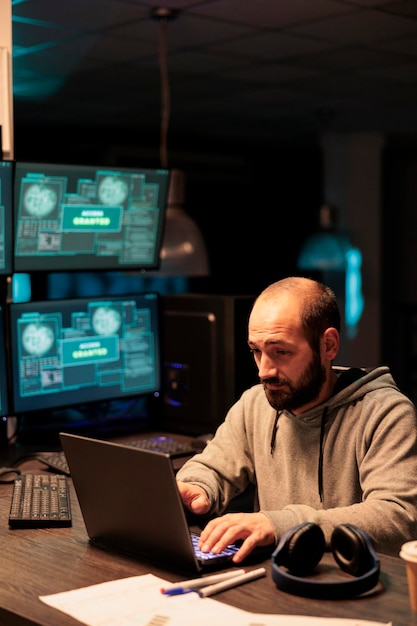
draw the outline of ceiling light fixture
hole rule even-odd
[[[165,229],[160,258],[161,262],[160,269],[157,274],[161,276],[204,276],[209,274],[208,256],[204,240],[197,224],[186,212],[184,208],[185,198],[185,176],[183,171],[179,169],[171,169],[170,182],[168,196]],[[160,147],[160,163],[162,168],[168,169],[168,156],[167,141],[170,116],[170,90],[168,72],[167,37],[167,23],[178,16],[178,10],[165,7],[160,7],[152,10],[152,17],[158,20],[160,28],[159,39],[159,60],[161,83],[161,124]]]

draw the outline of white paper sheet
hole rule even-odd
[[[87,626],[213,626],[213,624],[228,624],[228,626],[381,626],[381,622],[363,620],[250,613],[222,603],[210,598],[202,598],[195,592],[173,596],[162,595],[160,589],[171,583],[148,573],[147,575],[130,577],[52,595],[40,596],[40,600],[52,607],[71,616]],[[389,621],[385,626],[393,626]]]

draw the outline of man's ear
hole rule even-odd
[[[332,327],[327,328],[323,334],[325,353],[325,358],[331,361],[336,357],[339,349],[340,341],[340,337],[339,333],[336,328]]]

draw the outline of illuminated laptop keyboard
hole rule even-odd
[[[224,550],[219,553],[215,554],[212,552],[204,552],[198,547],[199,537],[198,533],[190,532],[191,541],[193,546],[194,551],[197,559],[202,562],[208,562],[212,561],[217,563],[221,563],[225,561],[231,561],[234,554],[238,551],[239,547],[234,544],[227,546]]]
[[[35,474],[30,473],[21,475],[14,480],[11,505],[9,515],[9,527],[16,528],[52,527],[63,526],[71,526],[72,522],[68,478],[62,475],[54,474]]]
[[[205,443],[201,440],[194,439],[186,442],[178,440],[172,437],[166,436],[156,436],[125,442],[123,444],[132,447],[146,449],[167,454],[174,458],[193,455],[204,447]],[[60,472],[69,476],[70,474],[69,468],[63,451],[58,452],[40,453],[36,458],[45,464],[52,470]]]

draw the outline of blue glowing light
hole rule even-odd
[[[346,236],[328,232],[324,232],[313,235],[307,240],[300,253],[298,260],[298,267],[302,270],[311,270],[324,272],[333,271],[345,271],[345,322],[348,338],[353,339],[357,334],[357,326],[364,309],[364,300],[362,292],[362,276],[361,272],[362,260],[362,255],[359,249],[354,248]]]
[[[348,331],[348,337],[353,338],[357,333],[357,325],[362,315],[364,307],[364,299],[362,293],[362,278],[361,274],[362,256],[361,252],[356,248],[352,248],[346,252],[345,306],[345,320]]]

